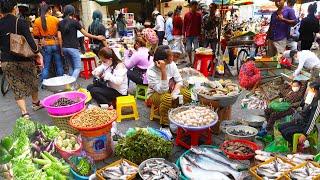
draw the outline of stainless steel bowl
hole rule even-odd
[[[253,141],[255,136],[258,134],[258,130],[255,128],[249,126],[239,125],[237,126],[233,126],[227,127],[226,132],[226,139],[230,140],[241,139],[252,141]],[[237,131],[241,130],[249,132],[251,132],[252,135],[244,136],[237,135],[230,133],[234,130],[239,130]]]
[[[45,89],[51,92],[57,93],[58,92],[63,92],[69,90],[76,90],[77,88],[76,80],[74,77],[68,76],[59,76],[61,77],[56,77],[44,80],[42,84]]]
[[[259,128],[260,127],[261,127],[266,120],[264,117],[256,115],[249,115],[248,117],[243,120],[248,123],[250,126]]]

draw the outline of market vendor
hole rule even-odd
[[[261,75],[260,70],[256,67],[254,62],[254,58],[249,58],[241,67],[239,74],[239,83],[241,87],[246,89],[249,90],[253,89],[260,83],[261,79]]]
[[[151,65],[152,61],[152,57],[150,57],[148,48],[146,48],[146,42],[144,38],[142,37],[137,37],[135,41],[134,48],[136,51],[134,52],[130,50],[127,50],[125,54],[125,61],[124,63],[128,70],[127,75],[129,79],[130,80],[137,84],[143,85],[144,84],[148,84],[146,74],[147,68]]]
[[[88,86],[87,88],[90,93],[92,97],[99,105],[106,104],[113,105],[114,100],[119,96],[127,95],[128,87],[127,69],[124,64],[120,61],[114,51],[110,48],[104,47],[99,51],[98,55],[102,62],[102,64],[95,69],[92,73],[94,76],[94,83]]]
[[[319,77],[320,67],[320,60],[317,56],[316,54],[309,50],[305,50],[301,51],[292,50],[290,51],[285,51],[282,55],[286,58],[291,58],[293,62],[294,62],[299,65],[298,66],[291,77],[291,79],[293,79],[298,76],[303,68],[307,68],[306,69],[311,71],[311,78],[313,78],[314,79]]]
[[[315,127],[316,121],[320,113],[320,108],[319,93],[320,83],[318,82],[312,82],[309,86],[308,90],[307,95],[303,104],[303,110],[300,112],[297,111],[293,116],[293,120],[290,122],[280,125],[279,130],[284,138],[289,142],[292,142],[293,138],[294,133],[300,133],[304,134],[299,137],[299,143],[302,145],[307,138],[306,137],[313,131]]]
[[[169,46],[163,45],[157,48],[155,52],[153,62],[154,60],[154,65],[150,67],[147,71],[148,89],[148,98],[150,98],[153,104],[157,107],[159,107],[160,121],[160,125],[169,125],[168,114],[169,109],[176,105],[176,101],[177,101],[180,94],[183,95],[183,103],[187,103],[191,101],[191,95],[189,91],[185,89],[181,88],[183,84],[181,75],[178,70],[177,66],[173,61],[173,56]]]
[[[291,104],[289,108],[287,110],[280,112],[275,111],[274,109],[270,108],[265,109],[265,115],[267,122],[267,130],[272,130],[273,127],[276,120],[278,120],[286,116],[294,114],[295,110],[295,108],[299,106],[304,96],[307,86],[307,81],[300,82],[300,81],[295,80],[290,84],[286,84],[282,89],[280,92],[279,96],[282,102],[288,102]],[[279,102],[279,99],[275,100]]]

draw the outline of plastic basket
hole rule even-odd
[[[79,133],[78,130],[69,125],[69,122],[72,116],[73,116],[78,113],[73,114],[64,116],[58,116],[50,115],[49,113],[49,115],[51,118],[55,126],[56,126],[61,130],[63,130],[67,132],[68,133],[73,134],[77,134]],[[84,109],[80,111],[80,112],[86,109],[84,107]]]
[[[225,141],[223,144],[221,144],[220,148],[229,158],[239,160],[247,160],[253,158],[255,154],[254,151],[259,150],[257,149],[261,149],[257,144],[247,140],[238,139],[236,140]],[[230,143],[233,142],[238,142],[246,145],[253,150],[253,153],[248,155],[238,155],[228,151],[223,148],[226,144]]]
[[[66,151],[61,149],[57,144],[57,142],[56,144],[57,139],[56,137],[54,141],[55,149],[56,147],[58,153],[60,154],[62,158],[66,160],[71,156],[79,156],[81,153],[82,149],[82,145],[81,138],[76,136],[72,134],[68,134],[67,132],[67,136],[70,137],[71,137],[71,136],[76,138],[77,139],[77,143],[81,146],[76,150]]]
[[[110,167],[113,167],[119,165],[124,161],[128,163],[128,164],[137,168],[138,168],[138,164],[137,166],[134,162],[133,164],[132,162],[125,159],[121,159],[112,163],[107,166],[104,167],[96,171],[96,175],[98,180],[104,180],[106,179],[102,176],[102,172],[106,169]],[[131,180],[135,179],[138,172],[134,174],[127,178],[127,180]]]
[[[305,162],[305,163],[300,164],[291,169],[290,171],[286,173],[287,178],[291,179],[290,178],[290,172],[291,172],[296,169],[303,168],[301,167],[307,166],[305,165],[309,162]],[[310,161],[309,163],[311,163],[315,166],[319,168],[320,168],[320,165],[318,163]],[[320,174],[318,175],[317,176],[312,178],[312,180],[319,180],[320,178]]]
[[[255,177],[255,179],[259,180],[263,180],[263,178],[259,176],[256,172],[257,168],[260,168],[258,167],[264,164],[268,164],[272,162],[277,158],[278,158],[287,163],[292,165],[293,167],[294,165],[294,164],[288,160],[280,157],[273,157],[275,158],[270,158],[270,159],[251,168],[249,170],[250,174]],[[281,176],[276,179],[277,180],[290,180],[290,178],[285,174],[288,172],[284,172]]]

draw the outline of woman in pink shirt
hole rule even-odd
[[[137,84],[144,85],[148,84],[146,76],[146,72],[149,67],[153,61],[152,60],[149,54],[149,50],[146,46],[146,40],[142,37],[137,37],[134,47],[136,51],[132,53],[132,51],[126,53],[125,58],[125,66],[127,67],[128,71],[127,73],[128,79],[132,81]]]

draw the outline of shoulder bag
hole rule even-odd
[[[11,33],[9,34],[10,38],[10,52],[16,55],[27,58],[31,58],[37,55],[35,54],[30,46],[24,36],[18,34],[17,32],[18,22],[19,18],[16,19],[15,33]]]

